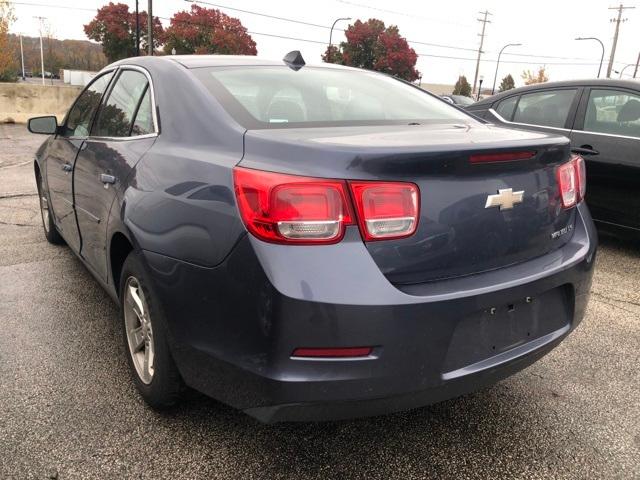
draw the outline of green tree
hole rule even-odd
[[[509,74],[503,78],[500,84],[499,88],[499,92],[502,92],[515,88],[515,83],[513,78],[511,74]]]
[[[458,79],[454,87],[453,95],[471,96],[472,88],[470,84],[466,78],[466,76],[462,75]]]

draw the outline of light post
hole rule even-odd
[[[483,81],[484,79],[483,75],[480,75],[479,80],[479,84],[477,96],[476,101],[479,101],[481,93]]]
[[[605,48],[603,42],[599,39],[595,37],[578,37],[574,39],[577,40],[594,40],[601,44],[602,51],[601,58],[600,62],[599,67],[597,78],[600,78],[601,70],[605,52]]]
[[[139,2],[140,1],[136,0],[135,6],[136,20],[136,41],[135,52],[136,56],[140,56],[140,35],[139,14]]]
[[[21,33],[20,34],[20,46],[21,58],[22,76],[22,80],[25,81],[25,73],[24,60],[23,45],[23,41]]]
[[[498,70],[500,62],[500,59],[503,52],[507,47],[514,46],[522,46],[522,44],[518,43],[511,43],[502,47],[502,48],[499,53],[497,61],[496,68],[493,85],[492,90],[492,96],[495,92],[495,88],[498,74]]]
[[[330,30],[329,47],[327,53],[327,63],[330,63],[331,59],[332,34],[334,28],[336,24],[340,21],[348,21],[352,19],[349,17],[340,17],[342,18],[337,18],[333,23]]]
[[[43,44],[42,35],[43,23],[46,18],[41,16],[33,16],[39,21],[40,45],[41,67],[41,69],[42,85],[45,85],[44,60],[43,53]]]
[[[619,73],[619,78],[621,79],[624,72],[627,68],[631,67],[635,67],[636,64],[627,64],[622,68],[620,72],[616,72]]]

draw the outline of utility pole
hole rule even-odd
[[[633,78],[636,78],[637,72],[638,74],[638,70],[640,63],[640,52],[639,52],[637,61],[635,67],[634,71]]]
[[[23,45],[23,41],[21,33],[20,34],[20,46],[21,58],[22,76],[22,80],[25,81],[25,73],[24,60]]]
[[[629,9],[633,9],[636,7],[626,7],[622,4],[620,4],[619,7],[610,7],[609,10],[618,10],[618,14],[617,19],[611,19],[611,22],[615,22],[616,24],[614,36],[611,53],[607,70],[607,78],[610,78],[617,46],[620,24],[622,22],[626,22],[628,19],[622,19],[622,14],[624,10]]]
[[[148,17],[147,21],[148,35],[148,55],[152,57],[154,53],[153,40],[153,23],[152,4],[152,0],[148,0],[148,11],[147,13]]]
[[[472,94],[476,94],[476,86],[478,79],[480,61],[481,57],[485,34],[486,24],[492,22],[486,18],[492,14],[486,10],[483,12],[478,12],[484,17],[476,19],[482,23],[482,30],[480,36],[481,38],[477,58]]]
[[[40,43],[41,69],[42,85],[45,85],[44,62],[43,55],[43,46],[42,33],[43,23],[45,19],[46,21],[46,17],[38,16],[34,16],[39,22]]]

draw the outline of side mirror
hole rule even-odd
[[[57,123],[57,118],[54,116],[44,116],[32,118],[28,120],[28,129],[31,133],[40,134],[53,134],[57,133],[58,126]]]

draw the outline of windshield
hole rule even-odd
[[[295,71],[285,66],[265,67],[215,67],[192,69],[193,74],[211,91],[227,110],[240,124],[249,129],[266,128],[284,128],[322,126],[362,125],[422,123],[476,123],[472,118],[426,92],[385,75],[367,71],[309,67]]]

